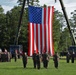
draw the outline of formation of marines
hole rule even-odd
[[[35,50],[32,56],[32,60],[33,60],[33,66],[34,66],[34,69],[38,68],[37,69],[40,69],[41,66],[40,64],[41,64],[41,62],[43,63],[43,67],[47,69],[48,68],[48,63],[49,63],[50,55],[47,52],[43,52],[42,54],[39,54],[39,52],[36,52]],[[6,50],[3,52],[0,51],[0,62],[3,62],[3,61],[10,61],[11,58],[12,58],[11,53],[9,57],[9,52],[7,52],[7,50]],[[71,59],[71,63],[74,63],[74,59],[75,59],[75,52],[72,52],[70,53],[70,52],[67,52],[67,55],[66,55],[66,62],[69,63]],[[53,55],[54,66],[56,69],[58,69],[58,61],[59,61],[59,56],[58,56],[58,53],[56,51],[55,54]],[[26,68],[26,65],[27,65],[27,53],[26,52],[23,52],[21,55],[22,56],[22,61],[23,61],[23,67]],[[7,60],[5,60],[6,58],[4,59],[4,57],[2,58],[3,55],[7,55],[5,57],[7,56]],[[10,57],[11,56],[11,57]]]
[[[37,51],[34,51],[33,56],[32,56],[34,68],[40,69],[40,62],[43,62],[43,67],[46,68],[48,67],[49,57],[47,53],[48,52],[44,52],[41,56],[38,51],[38,53],[35,52]]]

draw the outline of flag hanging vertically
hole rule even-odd
[[[28,55],[31,56],[32,56],[32,55],[34,52],[35,51],[40,53],[41,54],[44,52],[46,52],[52,55],[54,54],[53,42],[52,33],[52,23],[53,17],[54,9],[53,5],[52,7],[47,7],[43,8],[39,7],[29,6],[29,11],[28,9],[29,13],[29,46]]]

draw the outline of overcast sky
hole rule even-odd
[[[5,13],[13,8],[13,7],[18,5],[17,2],[19,0],[0,0],[0,4],[3,8]]]
[[[0,4],[3,8],[5,13],[6,11],[7,13],[7,11],[12,9],[14,6],[18,5],[17,2],[19,0],[0,0]],[[63,0],[63,2],[65,6],[68,16],[68,18],[71,14],[69,13],[74,11],[75,9],[76,11],[76,0]],[[40,1],[40,5],[41,5],[45,4],[49,6],[54,5],[55,8],[61,12],[62,12],[61,6],[60,5],[59,0],[57,0],[56,4],[54,0],[38,0]]]
[[[76,10],[76,0],[63,0],[64,5],[68,16],[70,19],[71,13],[72,12],[75,10]],[[40,5],[43,5],[45,3],[49,6],[54,5],[54,9],[55,8],[61,12],[62,12],[62,10],[59,0],[57,0],[56,4],[54,1],[55,0],[40,0]]]

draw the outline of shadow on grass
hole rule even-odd
[[[22,69],[24,68],[20,67],[10,67],[12,68],[8,67],[3,67],[5,68],[1,67],[0,68],[0,69],[11,70]]]
[[[21,69],[27,69],[32,70],[30,69],[36,70],[37,68],[36,69],[32,67],[25,67],[27,68],[19,67],[0,67],[0,69],[9,70],[18,70],[16,69],[21,70],[19,69],[23,70]],[[41,67],[40,69],[46,69],[46,68]],[[51,69],[52,68],[47,68],[47,69]]]
[[[36,70],[34,68],[30,67],[22,68],[24,67],[0,67],[0,69],[11,70],[23,69],[27,69],[32,70],[30,69]],[[43,69],[45,68],[41,68],[39,69]],[[37,68],[36,67],[36,69],[37,69]]]

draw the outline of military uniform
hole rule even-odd
[[[46,68],[48,67],[48,64],[49,58],[47,53],[46,53],[42,54],[42,55],[43,67]]]
[[[70,58],[70,54],[68,52],[66,56],[67,63],[69,63]]]
[[[34,52],[32,57],[34,66],[34,68],[36,68],[37,60],[36,56],[37,56],[36,52]]]
[[[71,56],[71,62],[74,63],[74,53],[72,53]]]
[[[40,57],[39,53],[37,53],[36,58],[37,65],[37,69],[40,69]]]
[[[56,52],[53,57],[54,64],[55,68],[58,68],[58,56]]]
[[[23,67],[26,68],[27,60],[27,54],[25,53],[23,53],[22,56],[23,63]]]

